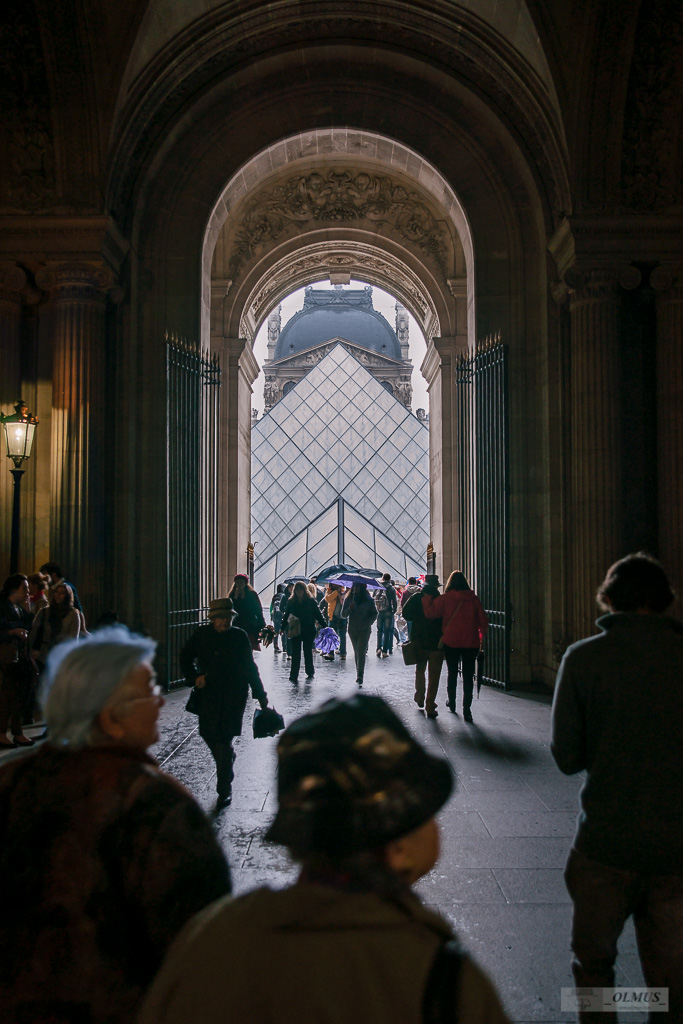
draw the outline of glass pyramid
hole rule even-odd
[[[396,579],[423,572],[429,535],[429,437],[427,427],[394,398],[340,343],[252,428],[252,540],[255,546],[255,587],[265,601],[276,584],[293,575],[309,576],[338,561],[391,572]]]

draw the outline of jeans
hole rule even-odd
[[[362,682],[364,674],[364,669],[371,632],[369,629],[358,633],[348,633],[353,647],[357,674],[357,681]]]
[[[449,703],[455,704],[457,689],[458,668],[462,661],[463,691],[463,712],[470,710],[473,696],[473,680],[478,648],[454,648],[445,646],[444,650],[446,662],[448,667],[448,678],[447,687]]]
[[[573,955],[572,968],[576,987],[614,987],[617,942],[629,917],[633,917],[639,954],[646,986],[669,988],[669,1014],[652,1013],[649,1020],[683,1021],[683,874],[645,874],[604,865],[572,848],[565,868],[565,882],[574,906],[571,945]],[[583,1024],[605,1024],[616,1019],[616,1015],[603,1012],[580,1011],[579,1019]]]
[[[340,639],[340,645],[338,652],[340,656],[346,656],[347,652],[347,638],[348,620],[341,617],[339,618],[334,618],[330,624],[338,634]]]
[[[393,649],[393,613],[389,611],[378,612],[377,623],[377,649],[382,649],[384,653],[388,653],[390,648]]]
[[[300,635],[295,637],[290,638],[292,662],[291,666],[290,679],[295,680],[298,676],[301,660],[302,646],[303,648],[304,660],[306,676],[314,676],[313,654],[312,653],[314,637],[303,637]]]
[[[416,666],[415,687],[415,696],[420,705],[424,704],[428,712],[436,709],[436,700],[444,658],[444,649],[436,649],[424,653],[428,656],[426,661],[418,662]],[[425,702],[425,672],[428,668],[428,685]]]

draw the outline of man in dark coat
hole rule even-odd
[[[241,734],[242,722],[250,688],[254,698],[266,709],[268,702],[252,653],[251,644],[247,635],[243,630],[231,625],[234,614],[232,601],[228,597],[211,601],[209,613],[210,623],[197,629],[180,652],[180,667],[189,686],[194,685],[200,692],[198,716],[200,734],[209,747],[216,763],[218,806],[227,806],[232,798],[233,764],[236,756],[232,744],[234,737]]]
[[[572,931],[573,973],[577,987],[597,990],[598,1004],[581,1010],[580,1019],[586,1023],[605,1019],[600,991],[614,988],[617,943],[628,918],[632,916],[646,985],[651,989],[668,989],[670,1021],[683,1021],[683,700],[680,692],[683,675],[683,623],[664,614],[675,598],[661,565],[641,552],[613,564],[598,592],[598,602],[607,613],[596,622],[601,632],[568,647],[559,670],[552,715],[552,753],[560,770],[566,774],[587,773],[580,795],[581,810],[564,877],[574,906]]]
[[[414,699],[420,709],[425,708],[425,675],[427,668],[429,679],[426,696],[426,713],[428,718],[435,719],[438,715],[436,700],[444,657],[444,650],[439,647],[442,630],[442,619],[427,619],[424,613],[423,596],[438,597],[440,584],[438,575],[427,575],[423,590],[416,589],[403,608],[403,615],[412,626],[409,639],[417,646],[419,651],[416,671]]]

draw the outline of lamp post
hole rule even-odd
[[[0,421],[4,429],[8,458],[13,460],[15,468],[11,470],[14,482],[10,564],[10,574],[16,573],[18,568],[20,517],[20,496],[21,478],[24,472],[21,464],[30,457],[35,430],[38,419],[28,412],[28,408],[22,399],[15,404],[15,414],[6,416],[0,412]]]

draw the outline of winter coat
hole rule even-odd
[[[317,632],[316,623],[325,628],[326,623],[316,602],[312,597],[305,595],[302,601],[292,597],[286,605],[281,627],[286,633],[288,620],[291,615],[298,618],[301,624],[301,637],[306,640],[313,640]]]
[[[240,597],[236,593],[232,595],[233,608],[236,614],[233,625],[244,631],[251,637],[256,637],[265,626],[262,606],[259,598],[255,591],[246,589]]]
[[[75,608],[71,608],[64,618],[60,618],[58,626],[55,630],[51,623],[49,606],[38,611],[32,626],[29,641],[29,651],[44,665],[48,654],[55,645],[65,640],[78,638],[81,627],[81,614]]]
[[[245,632],[233,626],[225,632],[219,632],[211,624],[200,627],[189,639],[179,655],[180,666],[188,685],[192,686],[199,675],[205,675],[205,686],[199,692],[199,711],[198,715],[200,735],[212,741],[241,734],[242,722],[250,688],[254,699],[265,701],[267,697],[254,661],[250,642]]]
[[[405,604],[403,610],[404,619],[412,622],[410,638],[420,649],[426,652],[438,649],[442,631],[442,622],[441,618],[433,619],[427,619],[424,612],[423,601],[426,596],[439,597],[439,592],[437,588],[427,586],[423,592],[414,593]]]
[[[369,597],[365,600],[356,602],[351,592],[346,598],[341,613],[343,617],[348,619],[348,631],[350,636],[355,636],[364,633],[369,633],[373,624],[377,618],[377,611],[373,599]]]
[[[405,588],[401,596],[401,607],[404,608],[408,600],[415,594],[421,592],[421,588],[416,585],[412,585]]]
[[[552,754],[560,770],[568,775],[586,771],[586,780],[580,794],[581,809],[574,846],[586,856],[613,867],[651,874],[680,873],[683,860],[683,705],[681,682],[683,678],[683,623],[666,615],[615,612],[597,619],[601,633],[569,646],[559,668],[552,710]]]
[[[155,975],[170,944],[191,916],[231,890],[229,869],[209,823],[189,793],[176,780],[160,772],[154,761],[142,751],[114,746],[67,750],[47,744],[0,767],[0,945],[0,992],[2,1021],[87,1021],[91,1024],[129,1024],[134,1020],[137,1004]]]
[[[488,628],[488,621],[484,609],[473,590],[451,590],[436,598],[426,594],[422,603],[427,620],[441,618],[443,640],[445,645],[452,648],[479,648]]]
[[[343,602],[343,594],[339,591],[335,590],[325,594],[324,599],[326,606],[326,613],[329,624],[332,625],[341,618],[341,614]]]
[[[202,1024],[252,1024],[258,1020],[278,1024],[321,1021],[361,1024],[422,1024],[422,1002],[429,971],[440,945],[453,936],[447,922],[423,906],[410,890],[393,901],[371,892],[355,892],[303,881],[282,891],[261,888],[233,900],[221,900],[198,917],[175,944],[145,1002],[138,1024],[182,1024],[201,1019]],[[506,1024],[507,1020],[492,983],[474,961],[466,957],[460,970],[458,1007],[455,1018],[468,1024]],[[239,963],[239,970],[227,968]]]

